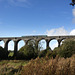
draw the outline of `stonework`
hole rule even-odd
[[[16,56],[18,48],[18,43],[21,39],[22,40],[27,44],[29,40],[33,40],[37,42],[37,43],[41,40],[43,39],[46,40],[47,46],[46,48],[49,48],[49,42],[54,39],[56,39],[58,42],[58,47],[60,47],[60,42],[61,44],[62,40],[73,38],[75,38],[75,36],[50,36],[44,35],[41,35],[37,36],[29,36],[15,37],[0,37],[0,41],[4,41],[4,46],[5,50],[8,50],[8,45],[9,41],[13,40],[14,42],[14,56]]]

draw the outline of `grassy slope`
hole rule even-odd
[[[54,60],[53,58],[49,59],[48,57],[44,58],[36,58],[34,61],[33,59],[29,61],[21,60],[6,60],[0,61],[0,75],[40,75],[41,72],[41,75],[75,75],[75,55],[71,56],[73,57],[68,58],[64,59],[66,58],[61,58],[57,56]]]
[[[26,65],[29,61],[19,60],[4,60],[0,61],[0,75],[5,75],[3,74],[8,75],[15,75],[15,73],[18,73],[20,74],[20,69],[21,71],[22,67]],[[17,75],[18,75],[19,74],[17,74]]]

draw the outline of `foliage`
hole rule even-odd
[[[75,55],[71,56],[73,57],[68,58],[64,59],[66,58],[61,58],[57,56],[56,57],[55,59],[51,58],[48,58],[47,56],[44,58],[39,58],[39,57],[34,60],[32,58],[30,61],[20,60],[4,60],[0,61],[0,75],[40,75],[41,72],[41,75],[75,75]]]
[[[52,51],[49,47],[48,49],[43,50],[39,52],[39,57],[46,57],[46,56],[50,58],[53,58],[51,57],[55,58],[57,54],[57,51],[55,50]]]
[[[52,51],[48,49],[42,51],[38,51],[37,47],[35,46],[37,45],[31,45],[33,44],[26,45],[23,47],[18,51],[18,56],[17,54],[18,59],[29,59],[27,60],[31,59],[28,64],[28,60],[27,62],[22,60],[21,61],[17,60],[14,60],[10,61],[12,60],[2,61],[0,60],[0,75],[40,75],[41,72],[41,75],[75,75],[75,43],[74,39],[68,39],[64,41],[61,46],[56,48]],[[1,47],[0,48],[0,59],[5,59],[4,58],[5,54],[7,57],[7,51],[5,50]],[[32,58],[37,58],[33,60]],[[45,58],[42,58],[43,56]],[[38,55],[39,57],[37,57]],[[41,58],[39,58],[40,56]],[[67,58],[68,57],[70,58]]]
[[[21,60],[3,60],[1,61],[0,62],[0,75],[21,75],[21,71],[23,66],[27,64],[29,61]]]
[[[7,59],[8,55],[8,51],[7,51],[3,48],[0,46],[0,60],[5,59]]]
[[[75,75],[75,55],[74,55],[70,58],[66,58],[68,59],[61,58],[57,56],[54,60],[53,58],[51,59],[47,58],[49,57],[43,58],[37,58],[34,60],[30,60],[32,61],[28,62],[30,63],[25,66],[24,67],[21,72],[21,75],[40,75],[41,72],[41,75]]]
[[[9,50],[9,54],[8,57],[12,57],[14,55],[14,51]]]
[[[70,57],[74,54],[75,54],[75,40],[73,39],[65,39],[67,40],[63,41],[62,45],[59,47],[57,47],[52,51],[48,49],[41,51],[40,50],[39,57],[43,57],[48,56],[49,58],[53,58],[51,57],[55,58],[58,54],[58,56],[63,57],[65,58]]]
[[[49,58],[53,58],[51,57],[55,58],[57,54],[57,53],[58,52],[54,51],[49,50],[49,52],[48,50],[46,56],[48,56]]]
[[[37,57],[39,52],[37,45],[37,43],[33,40],[28,41],[28,44],[27,44],[21,48],[18,52],[17,57],[17,59],[25,59],[29,60],[33,58],[33,59]]]
[[[47,50],[42,50],[40,51],[38,56],[41,57],[45,57],[47,53]]]
[[[56,53],[60,56],[65,58],[70,57],[74,54],[75,54],[75,40],[73,39],[68,39],[64,41],[63,41],[62,45],[59,47],[53,50],[58,52]]]
[[[31,45],[27,45],[23,46],[19,51],[18,54],[19,55],[18,58],[23,59],[27,59],[28,60],[32,58],[35,58],[36,56],[36,52],[33,46]]]

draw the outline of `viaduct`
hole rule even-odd
[[[38,44],[40,40],[44,39],[46,42],[46,48],[49,48],[49,42],[54,39],[56,39],[58,42],[58,47],[60,47],[60,42],[61,44],[62,40],[73,38],[75,38],[75,36],[52,36],[42,35],[38,35],[36,36],[29,36],[15,37],[0,37],[0,41],[4,41],[4,49],[8,51],[8,44],[12,39],[14,42],[14,56],[16,57],[18,49],[18,43],[21,39],[22,40],[25,42],[26,45],[28,42],[28,41],[33,40],[36,42],[38,48]]]

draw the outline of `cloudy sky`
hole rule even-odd
[[[36,35],[41,34],[50,36],[53,35],[75,35],[75,10],[73,6],[69,5],[71,2],[71,0],[0,0],[0,37],[15,37],[29,35]]]

